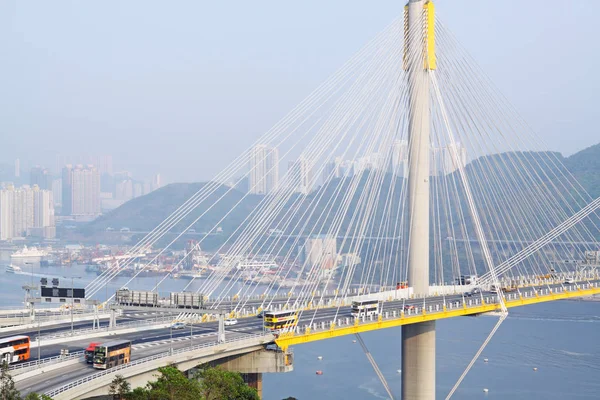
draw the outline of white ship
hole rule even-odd
[[[206,275],[201,272],[183,271],[185,272],[180,272],[173,275],[177,279],[187,279],[191,280],[199,278],[204,278],[205,276]]]
[[[46,251],[39,249],[35,247],[28,248],[27,246],[24,246],[23,249],[17,251],[11,255],[11,259],[40,259],[48,255]]]
[[[6,273],[19,273],[23,270],[20,267],[12,265],[7,265],[6,268]]]

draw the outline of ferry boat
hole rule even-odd
[[[17,251],[11,255],[11,259],[40,259],[48,255],[46,251],[39,249],[35,247],[28,248],[27,246],[24,246],[23,249]]]
[[[186,272],[181,272],[174,274],[174,278],[178,279],[182,279],[193,280],[199,278],[205,278],[204,274],[201,273],[203,272],[198,272],[184,271]]]
[[[5,271],[6,269],[6,273],[19,273],[23,270],[20,267],[16,266],[12,265],[7,265]]]

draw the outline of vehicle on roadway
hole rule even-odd
[[[265,310],[263,310],[261,311],[257,314],[257,318],[264,318],[264,314],[269,311]]]
[[[225,319],[224,324],[225,326],[229,326],[236,325],[238,323],[237,319],[233,318],[227,318],[229,319]]]
[[[186,326],[187,325],[183,322],[176,322],[171,325],[171,329],[175,330],[184,329]]]
[[[414,305],[406,304],[408,305],[404,305],[403,308],[404,311],[415,310],[415,306]]]
[[[91,364],[93,364],[94,356],[94,352],[96,347],[102,343],[98,342],[91,342],[85,350],[84,352],[84,356],[86,363]]]
[[[471,296],[479,294],[481,293],[481,289],[477,287],[476,287],[469,291],[464,293],[464,296],[469,297],[473,297]]]
[[[572,277],[568,277],[566,278],[564,283],[567,284],[575,284],[576,282],[574,278]]]
[[[512,283],[509,285],[507,285],[501,286],[500,289],[497,285],[493,284],[490,286],[490,290],[488,290],[492,293],[498,293],[501,291],[505,293],[516,291],[518,287],[516,283]]]
[[[373,315],[378,315],[380,310],[380,301],[376,299],[371,299],[367,300],[352,301],[351,315],[356,318]]]
[[[99,369],[106,369],[131,362],[131,341],[125,340],[121,340],[119,341],[113,341],[100,344],[95,347],[94,354],[94,360],[93,367]]]
[[[462,275],[458,278],[456,278],[456,283],[460,285],[472,285],[477,284],[478,279],[477,275]]]
[[[28,360],[30,356],[30,336],[19,335],[0,339],[0,363],[10,364]]]
[[[298,311],[294,310],[284,310],[280,311],[266,311],[264,314],[264,325],[265,329],[277,332],[283,329],[295,327],[297,323],[298,319]]]

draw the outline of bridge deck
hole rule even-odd
[[[353,334],[423,322],[438,320],[461,316],[465,316],[500,311],[502,307],[497,303],[487,303],[483,301],[470,306],[465,302],[457,308],[453,308],[445,306],[438,311],[428,311],[424,307],[422,312],[414,315],[407,315],[402,311],[396,317],[384,318],[381,314],[377,320],[362,322],[356,318],[351,325],[339,326],[333,323],[327,329],[315,330],[308,327],[302,333],[290,332],[283,333],[276,339],[276,343],[284,350],[293,345],[306,343]],[[560,290],[544,289],[540,292],[546,291],[546,295],[538,292],[531,296],[524,296],[517,293],[506,295],[505,302],[507,308],[529,305],[540,303],[595,295],[600,293],[600,283],[589,283],[585,289],[569,290]]]

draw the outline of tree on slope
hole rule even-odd
[[[116,375],[116,376],[111,383],[109,387],[109,395],[113,395],[112,396],[114,400],[120,400],[125,399],[125,397],[131,390],[131,385],[127,381],[122,375]]]
[[[9,375],[8,364],[5,362],[3,362],[1,367],[0,374],[0,400],[21,400],[20,392],[16,389],[15,384],[10,374]]]
[[[260,400],[256,390],[246,385],[239,373],[227,371],[217,368],[204,368],[196,375],[200,382],[200,387],[204,400]]]

